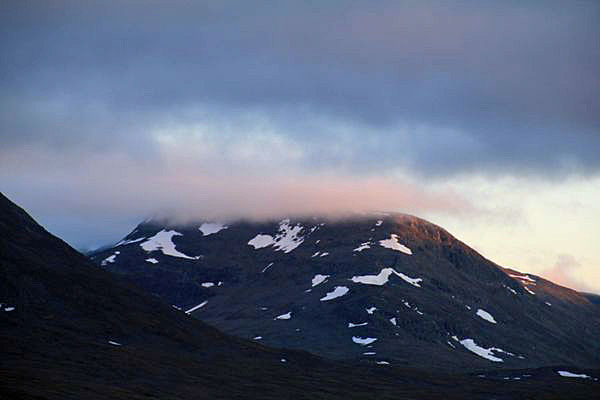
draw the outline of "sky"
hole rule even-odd
[[[437,223],[496,263],[540,275],[575,289],[600,292],[600,256],[597,237],[600,224],[600,3],[593,1],[264,1],[102,1],[7,1],[0,3],[0,191],[25,208],[48,229],[79,249],[89,249],[119,240],[149,214],[166,213],[182,218],[263,218],[283,215],[334,214],[365,210],[405,211]]]

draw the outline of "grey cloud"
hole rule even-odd
[[[383,168],[401,165],[421,174],[443,176],[464,172],[556,175],[573,169],[594,175],[600,171],[600,41],[600,7],[594,2],[334,2],[196,2],[4,2],[0,7],[3,57],[0,67],[1,141],[6,148],[32,143],[68,151],[70,146],[76,149],[137,152],[139,158],[156,156],[156,145],[147,134],[154,128],[173,121],[183,124],[204,120],[192,110],[203,109],[225,125],[238,123],[237,113],[251,110],[267,117],[278,135],[303,146],[305,169],[341,168],[377,174]],[[240,137],[248,125],[237,126]]]

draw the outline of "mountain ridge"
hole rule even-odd
[[[35,223],[25,212],[0,194],[0,342],[0,397],[26,399],[184,399],[188,398],[293,399],[386,399],[409,398],[438,399],[486,398],[511,399],[516,397],[546,399],[572,398],[586,399],[597,390],[600,369],[583,369],[573,365],[557,365],[546,368],[509,370],[498,372],[487,370],[469,374],[462,371],[449,374],[382,364],[372,366],[330,361],[304,352],[266,347],[258,343],[226,335],[147,294],[126,281],[90,265],[85,257]]]
[[[398,213],[380,213],[335,220],[315,218],[228,222],[200,221],[183,225],[171,225],[152,220],[141,223],[115,247],[92,255],[95,262],[110,271],[126,276],[152,293],[204,320],[231,334],[262,341],[269,345],[302,349],[331,358],[376,362],[383,361],[406,366],[447,369],[460,368],[512,368],[542,366],[563,362],[597,365],[600,361],[600,349],[591,332],[600,332],[600,320],[597,308],[585,296],[536,276],[501,267],[485,258],[441,227],[414,216]],[[169,236],[168,251],[155,244],[158,233]],[[570,336],[577,336],[583,331],[583,345],[571,343]],[[570,349],[560,355],[553,351],[556,346]],[[370,306],[379,310],[374,313],[365,312]],[[210,230],[203,233],[203,224],[210,224]]]

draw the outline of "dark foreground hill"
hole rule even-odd
[[[450,374],[395,367],[391,365],[361,365],[329,361],[303,352],[267,348],[255,342],[229,337],[148,295],[89,263],[84,257],[37,225],[26,213],[0,194],[0,399],[277,399],[359,399],[511,398],[590,398],[600,387],[596,379],[600,371],[563,366],[542,369]],[[583,374],[590,377],[563,377],[557,372],[564,370],[570,373]]]
[[[562,364],[596,368],[600,365],[600,308],[586,296],[533,275],[502,268],[486,259],[441,228],[421,219],[401,214],[377,214],[332,221],[316,218],[255,223],[245,222],[220,223],[204,222],[181,225],[155,220],[145,221],[115,246],[92,256],[99,266],[127,278],[169,303],[226,332],[271,346],[301,349],[330,358],[375,364],[383,362],[403,367],[445,370],[470,370],[498,368],[533,368]]]

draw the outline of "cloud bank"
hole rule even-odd
[[[387,175],[378,177],[342,175],[338,173],[308,174],[302,171],[278,171],[271,166],[272,156],[252,166],[249,159],[228,164],[214,156],[200,161],[195,158],[187,158],[176,145],[172,152],[165,151],[158,160],[142,161],[122,155],[103,154],[65,157],[47,153],[33,148],[26,149],[1,159],[0,180],[10,189],[6,194],[20,200],[24,207],[35,211],[42,221],[59,222],[59,234],[74,238],[81,246],[91,246],[113,241],[143,219],[150,216],[168,216],[182,222],[205,219],[229,220],[242,218],[259,219],[287,216],[323,215],[337,218],[356,212],[380,210],[399,210],[416,214],[428,212],[459,214],[473,214],[481,211],[464,197],[450,189],[440,190],[426,187],[413,181]],[[45,168],[43,173],[29,163],[33,159]]]
[[[595,174],[600,170],[600,80],[597,72],[600,68],[600,4],[593,2],[421,2],[328,2],[323,4],[300,2],[146,2],[18,2],[3,2],[1,6],[3,60],[0,69],[0,103],[1,139],[5,152],[34,142],[61,151],[94,152],[115,148],[146,159],[155,151],[152,132],[174,125],[212,124],[216,129],[209,134],[218,138],[224,130],[233,145],[267,125],[275,138],[301,146],[303,168],[340,168],[351,174],[402,165],[427,177],[441,177],[478,170],[492,174],[525,173],[555,177],[568,172]]]

